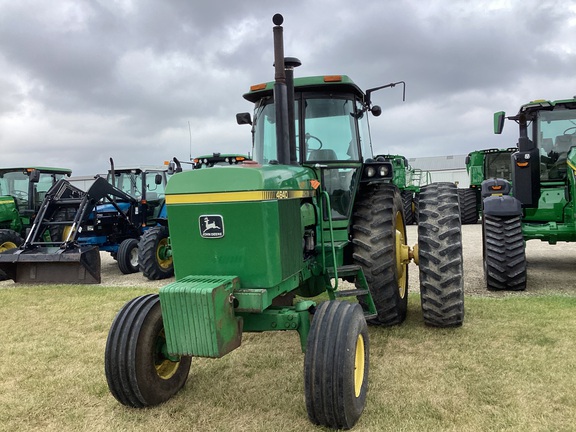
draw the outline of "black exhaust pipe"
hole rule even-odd
[[[273,90],[276,118],[277,160],[279,164],[289,165],[291,160],[290,151],[289,122],[289,108],[285,66],[284,62],[283,29],[281,25],[283,22],[283,18],[281,14],[275,14],[273,17],[274,28],[273,26],[274,46],[274,54],[275,82]]]

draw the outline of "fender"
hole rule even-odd
[[[494,216],[501,216],[505,217],[510,216],[520,216],[523,214],[522,209],[522,205],[520,201],[511,195],[492,195],[487,197],[483,201],[483,214]]]

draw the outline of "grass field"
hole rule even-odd
[[[0,339],[2,343],[0,394],[0,430],[175,431],[301,431],[324,430],[313,426],[307,420],[303,392],[303,358],[296,333],[244,334],[243,346],[220,360],[194,359],[188,381],[182,392],[162,406],[141,410],[122,407],[109,393],[104,373],[103,355],[108,330],[117,311],[127,300],[150,291],[136,288],[76,287],[30,287],[0,288]],[[576,298],[568,296],[508,297],[502,299],[467,297],[465,325],[458,329],[431,329],[423,326],[418,296],[412,295],[409,306],[409,319],[399,328],[370,328],[370,385],[367,406],[354,431],[570,431],[576,422],[576,348],[574,337],[576,326]]]

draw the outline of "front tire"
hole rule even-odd
[[[483,235],[484,269],[487,289],[493,291],[507,290],[518,291],[525,290],[527,281],[525,245],[522,233],[522,225],[521,216],[507,217],[501,217],[489,215],[483,215]]]
[[[18,248],[24,241],[18,233],[13,230],[9,229],[0,229],[0,253],[13,249]]]
[[[306,406],[309,418],[312,423],[336,429],[349,429],[357,422],[365,406],[368,387],[369,352],[369,342],[367,325],[360,305],[337,301],[328,301],[323,303],[316,309],[307,342],[304,365],[304,378]]]
[[[405,223],[407,225],[412,225],[414,222],[414,213],[413,192],[406,190],[401,191],[401,196],[403,204]]]
[[[10,229],[0,229],[0,253],[17,248],[21,245],[24,241],[17,232]],[[0,270],[0,281],[6,280],[9,278],[4,271]]]
[[[139,267],[145,277],[151,280],[158,280],[168,278],[174,275],[173,259],[170,253],[170,246],[168,241],[169,235],[168,227],[163,226],[159,226],[148,229],[141,237],[138,248],[138,259]]]
[[[167,356],[165,336],[159,297],[156,293],[135,298],[124,305],[113,321],[106,343],[105,354],[105,372],[109,390],[116,399],[124,405],[136,408],[141,408],[160,404],[168,400],[183,387],[187,379],[191,363],[191,357],[185,356],[172,358]]]
[[[359,264],[362,268],[378,313],[378,317],[369,323],[389,326],[402,323],[406,318],[408,295],[408,261],[403,262],[401,258],[402,251],[406,249],[406,231],[402,201],[397,186],[382,183],[364,186],[360,191],[355,204],[352,227],[353,259],[355,264]]]
[[[128,274],[135,273],[139,271],[138,257],[138,245],[139,243],[137,239],[130,238],[130,239],[123,240],[118,249],[117,258],[118,266],[120,270],[123,274]]]
[[[462,325],[464,317],[464,289],[462,240],[458,198],[458,193],[455,185],[451,183],[433,183],[421,188],[419,202],[418,249],[421,300],[425,325],[440,327],[452,327]]]

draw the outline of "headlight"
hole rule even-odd
[[[386,177],[389,173],[389,171],[388,166],[384,165],[380,165],[382,166],[379,166],[378,171],[380,177]]]
[[[366,168],[366,176],[369,177],[373,177],[375,175],[376,171],[374,167],[370,166]]]

